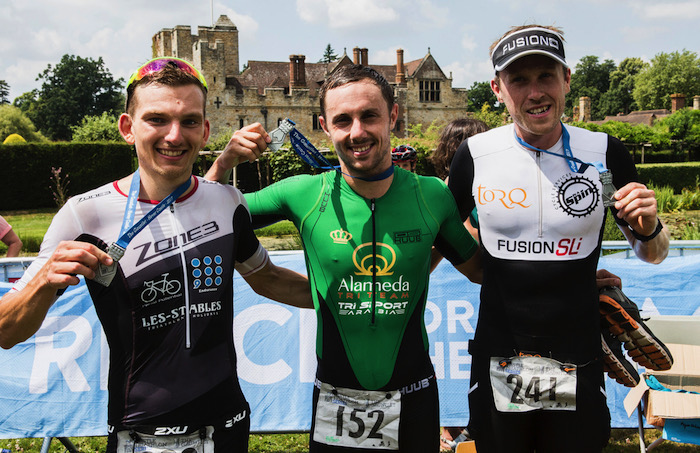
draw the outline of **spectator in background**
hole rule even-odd
[[[415,149],[409,145],[400,145],[397,147],[392,149],[391,155],[393,164],[407,171],[415,172],[415,168],[417,159],[417,153]]]
[[[14,232],[12,228],[2,216],[0,216],[0,240],[8,247],[6,257],[18,257],[22,247],[22,242],[18,235]]]
[[[438,145],[431,158],[438,177],[448,182],[449,169],[453,156],[460,144],[470,136],[489,130],[489,126],[481,120],[465,117],[453,120],[445,126],[441,133]],[[441,451],[450,451],[456,449],[457,443],[466,440],[468,436],[467,430],[459,427],[443,427],[441,434]],[[478,241],[478,222],[476,218],[476,209],[474,209],[473,214],[463,223],[472,236]],[[431,259],[431,271],[437,266],[442,257],[434,249]]]
[[[438,177],[447,182],[451,162],[454,155],[460,144],[470,136],[489,130],[488,125],[484,122],[474,118],[464,117],[453,120],[444,127],[441,133],[437,147],[431,158],[433,164]]]

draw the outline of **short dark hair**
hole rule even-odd
[[[483,121],[473,118],[464,117],[452,121],[445,126],[442,131],[440,136],[438,145],[431,157],[432,162],[438,177],[444,180],[449,174],[450,165],[456,151],[460,144],[470,136],[489,130],[488,125]]]
[[[195,76],[183,71],[176,66],[165,65],[161,70],[145,75],[142,79],[132,82],[127,88],[125,104],[125,113],[132,114],[136,107],[136,101],[135,92],[138,87],[153,84],[157,84],[172,87],[177,87],[191,85],[196,85],[201,89],[204,96],[204,108],[206,113],[207,90]]]
[[[319,91],[321,115],[325,117],[325,99],[327,92],[333,89],[350,83],[368,80],[376,84],[379,88],[390,112],[394,104],[394,94],[393,89],[386,79],[378,72],[373,68],[357,64],[349,64],[340,67],[326,78]]]

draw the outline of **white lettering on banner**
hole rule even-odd
[[[466,333],[473,333],[474,329],[469,320],[473,317],[475,312],[474,307],[471,303],[465,300],[447,300],[447,313],[448,333],[452,334],[457,333],[457,321],[461,324]]]
[[[640,309],[644,314],[644,318],[650,317],[661,316],[658,309],[650,297],[646,297]]]
[[[234,318],[234,342],[237,353],[239,378],[248,382],[262,385],[275,383],[283,380],[292,373],[292,368],[281,358],[274,363],[266,365],[261,365],[253,362],[248,356],[244,344],[244,337],[250,328],[261,321],[271,321],[282,327],[292,316],[291,311],[279,305],[266,303],[261,303],[245,309]],[[283,342],[286,334],[282,333],[279,340]],[[275,349],[269,349],[267,354],[273,354]]]
[[[29,394],[40,394],[47,393],[49,376],[51,364],[55,363],[62,375],[69,389],[73,392],[84,392],[89,391],[90,387],[76,360],[87,352],[92,342],[93,333],[90,323],[86,318],[79,316],[62,316],[58,317],[47,317],[35,335],[35,351],[29,386]],[[68,337],[73,337],[73,341],[68,345],[57,347],[56,343],[66,342]]]
[[[434,355],[429,355],[435,371],[436,380],[444,379],[445,375],[444,342],[434,342],[433,346],[435,353]]]
[[[470,371],[461,368],[461,365],[471,365],[471,357],[468,353],[468,342],[465,341],[461,342],[450,342],[450,354],[449,358],[450,364],[450,379],[470,379]]]
[[[447,300],[446,305],[447,334],[454,334],[460,340],[473,337],[472,318],[476,316],[474,306],[467,300]],[[470,371],[463,366],[471,364],[471,357],[468,353],[468,341],[451,341],[446,344],[449,351],[449,379],[470,379]],[[428,300],[426,306],[426,333],[432,333],[441,327],[443,317],[439,306]],[[435,342],[432,346],[434,353],[430,357],[434,367],[437,379],[445,379],[445,342]],[[462,327],[458,332],[458,323]]]
[[[430,301],[426,301],[426,310],[425,319],[431,318],[430,322],[426,323],[426,332],[429,334],[437,330],[442,322],[442,314],[440,308],[434,303]]]
[[[316,311],[308,309],[299,310],[300,319],[299,342],[299,381],[303,383],[315,382],[315,371],[317,363],[315,348],[316,329],[317,329]]]

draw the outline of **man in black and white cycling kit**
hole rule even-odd
[[[609,437],[610,421],[604,390],[596,270],[607,206],[639,258],[652,264],[664,260],[668,249],[668,233],[659,220],[653,191],[638,183],[633,161],[619,139],[562,124],[561,119],[572,73],[566,64],[562,34],[555,28],[530,25],[511,29],[492,46],[492,59],[496,74],[490,84],[499,101],[505,104],[514,123],[468,138],[457,151],[451,166],[449,183],[463,220],[477,207],[483,258],[483,279],[477,327],[469,349],[473,357],[469,399],[470,409],[469,433],[477,442],[478,452],[600,452]],[[604,183],[610,175],[617,190]]]
[[[126,112],[119,119],[120,132],[136,149],[140,169],[132,175],[70,199],[56,215],[44,239],[40,254],[11,292],[0,301],[0,346],[7,348],[34,335],[57,296],[65,287],[79,283],[78,275],[84,276],[110,348],[108,420],[110,427],[107,451],[187,451],[227,453],[247,451],[250,410],[238,384],[233,337],[233,272],[235,268],[255,291],[269,298],[299,306],[312,306],[307,278],[299,274],[273,265],[253,232],[246,203],[238,189],[192,177],[192,165],[209,136],[209,124],[205,118],[206,82],[199,72],[187,62],[173,58],[153,59],[134,73],[128,85]],[[122,257],[115,249],[125,249]]]

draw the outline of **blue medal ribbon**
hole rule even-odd
[[[324,170],[335,170],[347,176],[365,181],[377,181],[385,179],[394,174],[394,166],[393,164],[386,170],[376,175],[369,177],[363,177],[350,175],[341,171],[339,166],[333,166],[311,142],[299,131],[294,126],[289,133],[290,141],[294,150],[299,156],[303,160],[312,167]]]
[[[178,187],[170,194],[162,200],[140,220],[134,225],[135,213],[140,187],[140,176],[138,168],[133,174],[123,220],[120,232],[119,239],[113,244],[125,251],[128,245],[133,238],[150,223],[165,209],[179,198],[189,187],[191,183],[191,177],[185,182]]]
[[[572,172],[577,173],[584,173],[589,166],[594,166],[600,174],[608,171],[601,162],[597,162],[587,163],[573,156],[570,144],[570,136],[566,128],[563,123],[561,123],[562,131],[562,143],[564,151],[564,155],[555,153],[550,151],[538,148],[531,145],[526,142],[520,137],[516,133],[515,136],[518,143],[527,148],[534,151],[541,152],[562,158],[566,160]],[[579,167],[576,165],[578,164],[582,165]]]
[[[563,123],[560,123],[562,128],[562,143],[564,151],[563,155],[535,147],[527,143],[515,133],[516,141],[523,146],[531,150],[548,154],[565,159],[567,162],[572,172],[581,174],[584,173],[589,166],[595,167],[598,171],[603,189],[602,199],[605,207],[613,207],[616,201],[613,196],[616,190],[612,182],[612,173],[604,166],[602,162],[597,161],[591,163],[585,162],[573,156],[570,144],[570,135]]]

